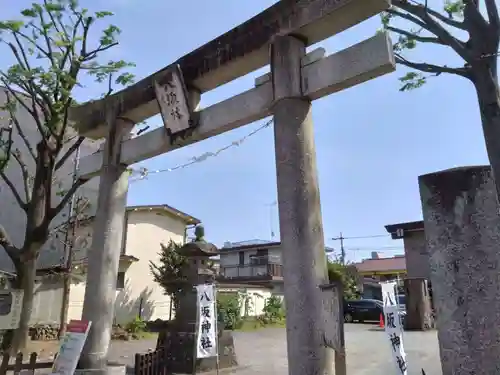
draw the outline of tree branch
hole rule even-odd
[[[61,168],[70,156],[78,149],[85,139],[85,137],[79,137],[77,140],[66,152],[59,160],[55,165],[55,171],[56,171]]]
[[[429,37],[417,35],[408,31],[404,30],[391,26],[387,26],[386,29],[390,31],[394,32],[407,37],[416,41],[426,43],[430,43],[442,45],[447,45],[437,37]]]
[[[463,12],[464,18],[464,22],[467,26],[467,30],[471,36],[478,37],[478,32],[487,34],[490,30],[489,25],[481,13],[479,9],[479,1],[469,0],[464,2],[464,8]]]
[[[26,163],[22,160],[22,156],[20,151],[17,148],[12,154],[12,155],[17,162],[21,170],[25,195],[26,202],[30,202],[31,196],[29,186],[29,178],[30,178],[28,169]]]
[[[16,128],[16,130],[19,136],[20,136],[33,159],[37,159],[34,151],[32,147],[19,122],[15,113],[10,105],[7,105],[7,109],[9,113],[12,122]],[[7,103],[11,103],[10,93],[6,91]]]
[[[31,72],[31,67],[24,47],[16,33],[13,33],[13,36],[16,42],[17,47],[12,43],[6,43],[9,47],[14,55],[19,65],[25,72]],[[51,104],[47,96],[34,81],[32,77],[24,76],[26,82],[14,82],[28,92],[38,93],[43,100],[43,102],[39,100],[36,96],[32,98],[32,102],[36,101],[38,106],[44,108],[44,104],[50,105]]]
[[[486,7],[491,30],[491,32],[495,34],[497,38],[497,40],[500,36],[500,18],[497,5],[495,0],[485,0],[485,3]]]
[[[471,76],[467,68],[452,68],[445,66],[440,66],[432,64],[424,63],[418,63],[409,61],[403,57],[399,54],[395,54],[396,63],[406,66],[410,68],[418,70],[422,72],[438,75],[443,73],[452,74],[458,75],[465,78],[471,79]]]
[[[1,137],[3,132],[7,133],[7,141],[2,141],[0,138],[0,140],[3,144],[5,142],[6,146],[5,151],[5,159],[0,161],[0,171],[3,171],[4,169],[7,165],[10,160],[12,145],[12,126],[10,126],[6,128],[0,128],[0,135]]]
[[[0,75],[4,77],[0,79],[9,92],[9,94],[13,96],[16,100],[31,116],[34,120],[36,124],[37,128],[41,135],[44,142],[46,142],[44,135],[45,133],[43,129],[43,126],[39,118],[39,116],[35,109],[31,109],[23,100],[17,92],[10,87],[10,83],[8,81],[8,77],[2,72],[0,72]]]
[[[27,210],[27,206],[26,202],[23,201],[15,186],[12,182],[7,176],[3,170],[0,170],[0,176],[4,181],[11,191],[13,195],[21,209],[26,212]]]
[[[16,267],[17,269],[20,262],[20,252],[18,248],[14,246],[12,242],[5,229],[0,224],[0,246],[4,247],[5,251]]]
[[[94,59],[97,55],[99,53],[107,50],[119,44],[120,43],[117,42],[104,46],[101,46],[92,51],[87,54],[84,60],[84,61],[88,61]]]
[[[391,4],[421,19],[426,24],[425,29],[431,32],[452,48],[455,52],[465,60],[470,62],[471,58],[465,46],[465,43],[452,36],[446,29],[432,18],[428,12],[428,8],[422,5],[412,5],[406,0],[393,0]]]
[[[88,179],[78,179],[71,187],[61,200],[57,205],[56,207],[50,209],[49,211],[49,215],[48,216],[49,222],[55,218],[61,211],[64,207],[70,200],[73,195],[75,194],[79,187],[80,187],[88,181]]]
[[[411,22],[432,33],[424,22],[420,20],[414,16],[408,13],[404,13],[397,10],[393,8],[389,8],[386,12],[393,15],[407,20]]]
[[[430,8],[426,5],[422,5],[422,7],[424,7],[428,13],[440,21],[449,26],[454,27],[460,29],[467,32],[467,28],[463,21],[457,21],[450,18]]]

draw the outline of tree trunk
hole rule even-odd
[[[33,308],[33,302],[35,294],[36,259],[32,258],[23,262],[20,269],[17,269],[17,275],[15,287],[24,291],[23,302],[19,323],[19,327],[14,332],[10,353],[14,354],[25,349],[28,341],[29,325]]]
[[[60,318],[60,325],[58,335],[59,340],[64,336],[66,332],[68,316],[69,304],[69,298],[71,287],[71,277],[70,270],[66,270],[63,281],[63,287],[62,304]]]
[[[472,80],[476,90],[480,111],[483,130],[487,152],[495,181],[497,196],[500,202],[500,102],[496,61],[491,61],[488,65],[485,61],[484,65],[476,67],[473,71],[473,76]]]

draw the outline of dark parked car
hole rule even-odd
[[[356,321],[362,322],[369,321],[380,321],[380,315],[384,320],[383,309],[383,305],[382,301],[370,299],[363,299],[359,300],[344,301],[344,322],[349,323]],[[400,311],[400,316],[404,327],[404,320],[407,314],[403,311]]]

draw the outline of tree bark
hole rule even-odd
[[[14,332],[11,348],[11,353],[16,353],[25,349],[28,340],[29,324],[33,308],[34,291],[35,287],[36,263],[39,253],[40,248],[44,245],[48,238],[50,220],[48,216],[51,206],[52,178],[52,173],[54,166],[54,158],[49,148],[48,144],[42,141],[37,146],[37,162],[34,183],[32,193],[32,199],[28,206],[24,245],[19,254],[19,261],[16,267],[17,275],[15,285],[24,291],[23,304],[21,311],[19,327]]]
[[[69,297],[71,289],[71,276],[70,271],[65,271],[63,278],[63,287],[62,304],[60,316],[60,324],[59,328],[58,337],[60,339],[65,335],[67,327],[68,314],[69,308]]]
[[[472,80],[476,90],[479,106],[482,124],[488,157],[492,170],[495,181],[497,197],[500,202],[500,100],[498,82],[496,56],[489,62],[484,62],[480,65],[473,68],[473,76]]]
[[[14,285],[15,289],[21,289],[24,291],[22,308],[20,317],[19,326],[14,332],[10,351],[12,355],[14,355],[25,348],[28,341],[29,325],[33,308],[33,302],[35,294],[36,261],[37,259],[33,258],[23,262],[18,270],[16,270],[17,274],[16,281]]]

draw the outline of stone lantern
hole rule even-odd
[[[190,331],[192,326],[196,325],[197,311],[197,299],[195,286],[200,284],[215,283],[215,273],[210,266],[210,257],[218,254],[218,250],[214,244],[204,241],[203,231],[203,227],[196,227],[196,238],[193,242],[187,243],[178,250],[179,254],[187,258],[187,263],[183,273],[186,278],[186,285],[182,293],[179,297],[178,313],[176,312],[175,322],[178,327],[182,326]]]
[[[216,369],[216,358],[196,359],[197,317],[197,295],[195,286],[200,284],[215,283],[215,272],[211,266],[210,257],[219,254],[217,247],[205,240],[203,227],[198,226],[195,231],[196,237],[194,241],[187,243],[178,250],[179,254],[187,259],[183,272],[185,285],[178,298],[178,305],[174,321],[166,326],[165,330],[160,333],[157,344],[157,349],[162,348],[169,354],[168,372],[183,374],[190,374],[210,371]],[[218,338],[219,368],[225,368],[237,365],[234,349],[234,341],[230,331],[218,331]]]

